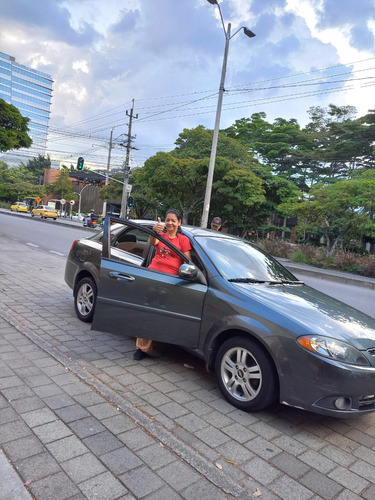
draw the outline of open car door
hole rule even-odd
[[[154,340],[192,348],[198,348],[203,306],[207,290],[207,285],[203,274],[199,271],[196,279],[192,281],[176,276],[149,269],[144,267],[147,257],[136,259],[130,253],[128,261],[124,255],[120,260],[111,254],[110,237],[110,220],[135,226],[149,235],[158,236],[152,230],[145,227],[141,227],[135,222],[111,217],[107,217],[104,224],[103,245],[97,300],[91,329]],[[172,250],[187,259],[176,247],[165,241]]]

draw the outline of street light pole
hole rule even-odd
[[[240,28],[231,36],[231,24],[229,23],[226,31],[220,6],[217,0],[207,0],[210,4],[218,6],[225,36],[225,46],[224,53],[221,76],[217,106],[215,123],[208,172],[207,177],[206,188],[201,221],[201,227],[205,229],[208,225],[208,220],[210,205],[214,171],[220,122],[223,98],[225,88],[224,88],[228,55],[230,39],[234,37],[242,28],[245,35],[251,38],[255,36],[255,35],[252,31],[245,27]]]
[[[225,90],[224,87],[225,80],[230,37],[231,25],[229,22],[225,37],[226,37],[224,53],[219,92],[217,106],[215,124],[211,149],[209,167],[207,177],[206,188],[201,223],[201,228],[206,228],[208,225],[208,220],[212,188],[217,146],[220,122],[222,106],[223,96]]]
[[[89,186],[89,184],[85,184],[87,185],[84,185],[80,192],[78,194],[79,198],[78,215],[79,213],[78,217],[80,217],[81,211],[81,196],[84,189]]]

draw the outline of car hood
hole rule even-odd
[[[263,315],[273,322],[277,323],[299,335],[314,334],[331,337],[348,342],[358,349],[367,349],[375,346],[375,319],[342,302],[312,288],[306,285],[277,285],[232,283],[243,294],[257,302],[257,307],[264,309],[258,313]]]

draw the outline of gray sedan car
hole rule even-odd
[[[204,359],[208,370],[215,372],[220,389],[227,400],[236,407],[246,411],[259,411],[277,402],[316,413],[339,417],[356,416],[375,411],[375,321],[368,316],[306,285],[297,279],[275,259],[248,241],[218,232],[184,225],[183,232],[192,243],[191,261],[168,241],[163,242],[184,259],[177,276],[147,269],[154,250],[148,243],[148,235],[154,235],[150,223],[111,218],[106,219],[103,232],[90,238],[74,242],[67,261],[65,279],[74,291],[75,309],[81,319],[93,322],[92,329],[141,337],[182,346]],[[117,223],[110,227],[110,219]]]

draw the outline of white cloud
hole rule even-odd
[[[73,61],[72,66],[73,69],[82,71],[84,73],[89,73],[88,62],[87,60],[75,60],[77,61]]]

